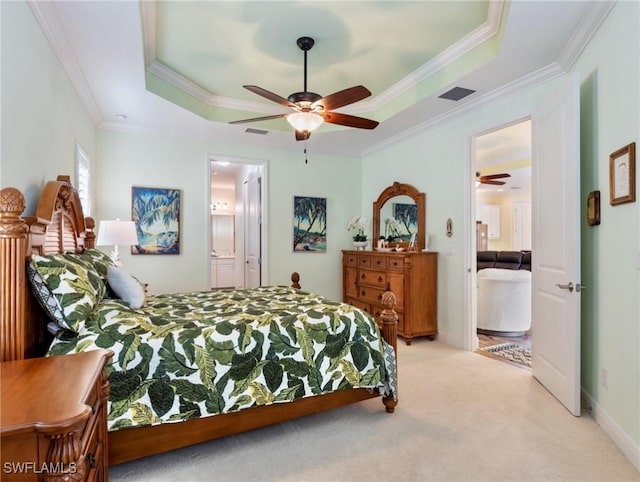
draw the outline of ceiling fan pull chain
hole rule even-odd
[[[308,164],[307,149],[307,141],[305,138],[305,145],[304,149],[305,159],[305,164]]]

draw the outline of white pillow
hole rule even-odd
[[[146,295],[144,287],[138,280],[118,267],[112,266],[107,266],[107,279],[110,286],[116,295],[126,302],[132,309],[138,309],[142,307],[146,300]]]

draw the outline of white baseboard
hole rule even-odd
[[[607,434],[640,473],[640,446],[631,439],[627,433],[623,431],[620,427],[593,398],[583,387],[582,392],[582,396],[591,408],[591,414],[594,419],[603,430]]]

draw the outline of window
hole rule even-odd
[[[90,160],[85,151],[80,144],[76,142],[75,157],[75,186],[80,199],[84,215],[89,217],[91,212],[90,193]]]

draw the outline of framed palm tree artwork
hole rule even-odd
[[[157,188],[132,186],[132,219],[135,224],[139,243],[131,248],[132,254],[180,254],[180,193],[178,189]]]
[[[393,217],[396,221],[397,229],[397,236],[396,240],[406,241],[410,241],[412,235],[416,234],[418,229],[417,216],[417,204],[393,203]]]
[[[326,252],[326,223],[327,219],[326,204],[326,198],[299,196],[294,196],[293,238],[293,252]]]

